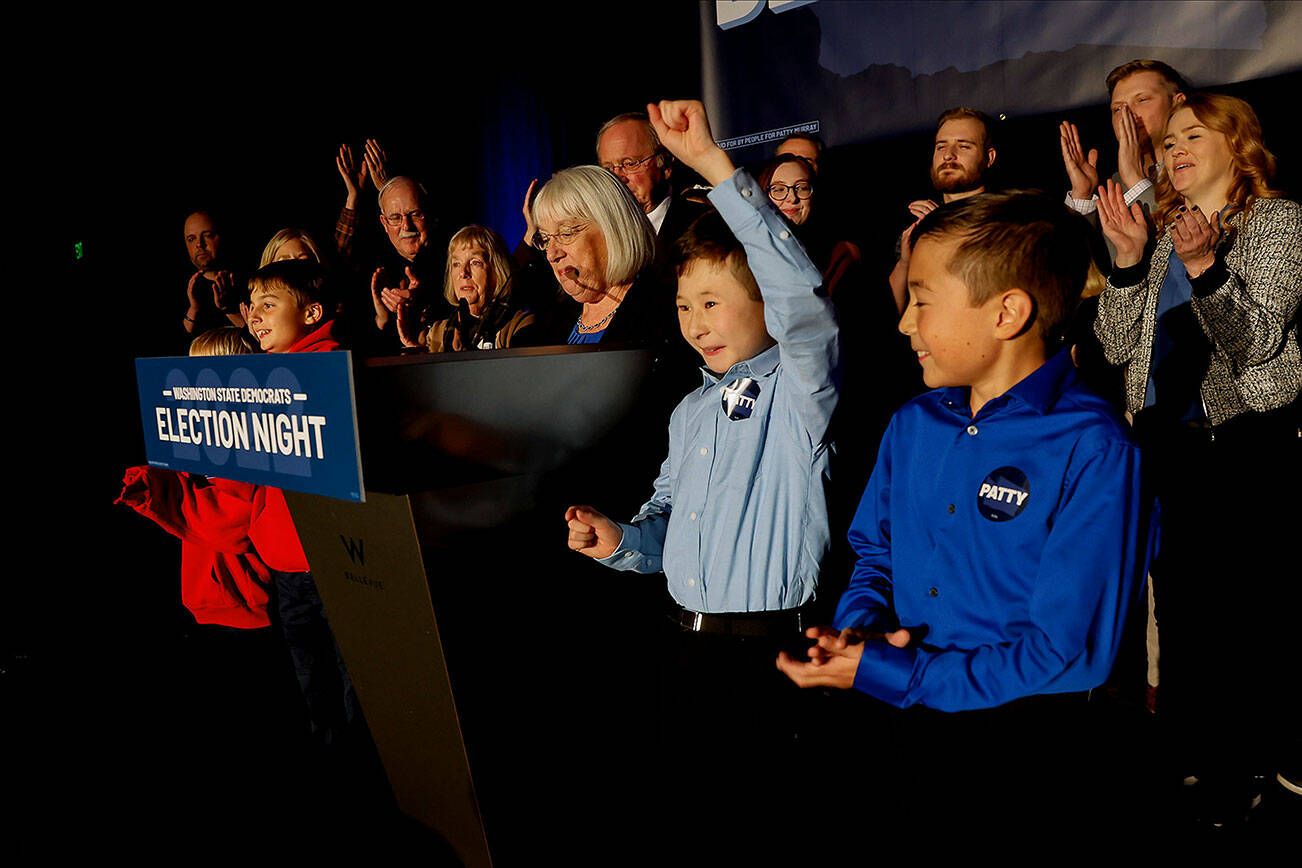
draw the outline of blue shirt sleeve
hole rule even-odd
[[[788,395],[800,406],[800,416],[814,445],[823,442],[837,401],[840,353],[835,311],[829,297],[819,293],[824,278],[762,188],[746,170],[739,169],[708,196],[744,248],[749,267],[760,288],[765,304],[765,324],[770,335],[777,342]]]
[[[1120,642],[1125,611],[1147,568],[1152,516],[1141,493],[1138,448],[1127,441],[1111,441],[1072,462],[1041,557],[1026,622],[1018,625],[1011,641],[971,648],[935,648],[922,643],[899,649],[880,641],[866,642],[853,686],[884,701],[903,707],[919,704],[946,711],[993,707],[1026,695],[1088,690],[1106,679]]]
[[[655,483],[652,497],[642,508],[631,524],[619,522],[623,535],[617,549],[609,556],[597,561],[611,568],[646,573],[660,572],[663,568],[663,551],[672,505],[672,448],[671,455],[666,457]],[[673,429],[673,422],[671,418],[671,438]]]
[[[890,506],[892,437],[894,426],[893,421],[882,440],[876,464],[849,531],[849,541],[857,559],[848,587],[839,601],[832,624],[839,630],[855,627],[879,630],[884,626],[893,626]]]

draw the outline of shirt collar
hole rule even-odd
[[[1033,372],[1001,395],[987,402],[978,415],[993,413],[1009,404],[1020,402],[1041,415],[1050,411],[1064,391],[1076,382],[1075,366],[1072,361],[1069,347],[1064,347]],[[970,389],[966,387],[951,387],[942,390],[940,399],[943,406],[967,416],[970,412]]]
[[[703,377],[703,392],[724,381],[730,382],[741,377],[748,377],[756,379],[768,376],[777,369],[780,359],[779,345],[774,344],[752,358],[735,363],[729,370],[722,375],[717,374],[706,366],[701,366]]]
[[[667,196],[649,212],[647,212],[647,218],[652,225],[654,230],[658,234],[666,218],[671,202],[672,196]]]

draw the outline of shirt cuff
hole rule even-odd
[[[1128,207],[1138,200],[1143,193],[1152,187],[1152,182],[1147,179],[1142,179],[1124,193],[1124,204]]]
[[[652,573],[660,571],[662,567],[662,557],[658,555],[650,555],[642,552],[642,532],[636,524],[627,524],[620,522],[619,525],[623,532],[621,540],[615,551],[609,557],[598,559],[601,564],[619,570],[630,570],[641,573]]]
[[[1097,209],[1097,197],[1092,197],[1089,199],[1077,199],[1071,195],[1070,190],[1065,197],[1065,204],[1070,208],[1080,214],[1085,215],[1092,213]]]
[[[711,190],[708,197],[729,226],[758,221],[760,208],[767,200],[767,196],[756,180],[743,168],[739,168],[728,179]]]
[[[863,649],[853,683],[854,688],[898,707],[904,707],[916,662],[916,651],[909,648],[898,648],[880,640],[871,640],[863,643]]]

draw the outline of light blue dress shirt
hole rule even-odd
[[[839,358],[838,332],[831,300],[817,293],[823,277],[752,176],[740,170],[710,193],[710,199],[744,247],[749,265],[764,296],[766,328],[778,344],[718,375],[703,367],[703,384],[680,402],[670,419],[669,450],[650,499],[624,531],[619,549],[601,562],[617,569],[666,573],[670,595],[685,609],[709,613],[773,611],[798,607],[814,597],[820,566],[830,541],[826,492],[829,458],[828,427],[838,396]]]

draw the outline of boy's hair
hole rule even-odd
[[[981,124],[984,132],[984,141],[983,148],[987,150],[995,147],[994,120],[991,116],[977,109],[959,106],[946,110],[938,118],[936,124],[936,132],[948,121],[965,118],[975,120]]]
[[[800,131],[796,131],[791,133],[781,140],[779,147],[789,141],[793,140],[801,140],[809,142],[813,145],[818,156],[821,157],[823,152],[826,148],[825,142],[817,135],[810,132]]]
[[[717,211],[710,210],[695,219],[673,245],[669,255],[669,263],[674,270],[676,277],[680,277],[691,268],[694,263],[701,260],[717,263],[726,263],[733,275],[746,290],[749,298],[754,301],[763,301],[760,289],[749,267],[743,247]]]
[[[325,271],[319,263],[295,259],[273,262],[257,270],[249,280],[250,296],[255,292],[276,289],[282,290],[295,299],[300,309],[314,303],[321,304],[323,311],[332,313],[334,306],[328,303]]]
[[[1165,80],[1173,93],[1189,93],[1189,85],[1177,71],[1166,63],[1157,60],[1141,59],[1136,59],[1121,65],[1112,70],[1106,78],[1106,87],[1110,99],[1118,83],[1134,74],[1146,71],[1155,72]]]
[[[207,331],[194,338],[189,347],[189,356],[215,356],[259,353],[259,345],[245,329],[227,325]]]
[[[1049,345],[1061,338],[1068,319],[1079,301],[1091,261],[1088,224],[1059,200],[1038,191],[1009,190],[1004,192],[980,194],[941,206],[921,219],[910,236],[911,251],[922,238],[958,240],[947,270],[966,284],[973,307],[984,303],[995,294],[1009,288],[1019,288],[1030,294],[1034,305],[1029,325],[1038,323],[1042,337]]]

